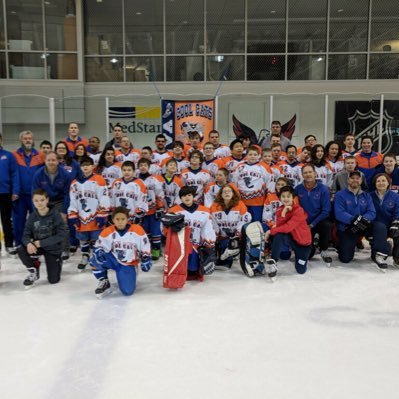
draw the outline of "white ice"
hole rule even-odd
[[[51,286],[46,280],[46,271],[42,266],[40,281],[31,290],[24,290],[22,283],[26,273],[19,261],[3,257],[0,275],[0,347],[0,398],[59,399],[161,398],[216,399],[226,398],[321,399],[372,398],[397,399],[399,395],[399,270],[390,267],[386,275],[377,270],[363,250],[350,265],[341,265],[334,254],[334,265],[327,269],[316,256],[305,275],[296,275],[291,261],[280,262],[280,276],[274,284],[264,278],[246,278],[236,262],[230,272],[217,271],[204,282],[188,282],[180,291],[170,291],[162,288],[162,265],[159,261],[149,273],[139,273],[137,292],[131,297],[123,297],[115,284],[115,275],[110,274],[114,293],[100,301],[94,295],[96,281],[89,271],[76,273],[77,255],[64,265],[61,283]]]

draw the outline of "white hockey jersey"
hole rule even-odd
[[[149,177],[139,176],[144,183],[147,189],[147,199],[148,209],[147,214],[150,215],[155,213],[157,209],[164,208],[164,194],[162,186],[162,183],[158,180],[156,176],[149,175]]]
[[[326,165],[316,166],[315,164],[316,176],[316,181],[321,183],[325,185],[330,189],[332,188],[333,178],[333,173],[329,165],[327,163]]]
[[[231,152],[229,146],[221,144],[219,147],[215,148],[214,152],[214,156],[218,159],[219,159],[232,156],[231,155]]]
[[[141,158],[141,152],[137,149],[132,149],[126,154],[120,150],[115,152],[115,157],[116,161],[122,164],[126,161],[130,161],[134,163],[135,167],[137,167],[138,160]]]
[[[186,168],[186,169],[182,171],[181,177],[183,184],[192,187],[196,188],[195,202],[203,203],[203,199],[204,191],[205,187],[212,181],[210,173],[207,170],[201,169],[194,170],[190,168]]]
[[[166,175],[162,175],[156,177],[162,185],[162,189],[164,194],[164,206],[165,210],[167,210],[175,205],[182,203],[179,196],[179,190],[183,187],[183,183],[180,177],[176,175],[169,181],[165,176]]]
[[[107,184],[108,188],[111,188],[112,185],[115,180],[122,177],[121,163],[115,163],[111,165],[103,167],[99,174],[104,178]]]
[[[150,242],[144,230],[140,225],[132,224],[126,231],[122,232],[118,231],[115,226],[110,226],[104,229],[99,236],[98,240],[96,241],[95,248],[104,250],[105,252],[110,253],[117,259],[120,264],[127,266],[138,266],[140,259],[144,256],[150,256],[151,252]]]
[[[156,165],[160,166],[162,161],[167,158],[169,158],[172,156],[172,152],[170,151],[168,151],[161,153],[155,150],[152,154],[152,158],[151,162]]]
[[[284,177],[289,180],[291,186],[294,188],[298,185],[302,183],[303,180],[302,175],[302,170],[303,164],[296,161],[290,164],[289,165],[288,161],[285,161],[278,164],[278,165]]]

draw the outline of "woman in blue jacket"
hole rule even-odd
[[[391,190],[390,191],[391,179],[386,173],[379,173],[374,177],[373,184],[377,189],[370,194],[372,198],[376,212],[375,222],[378,222],[382,224],[386,227],[388,234],[393,240],[393,249],[392,253],[394,265],[399,268],[399,195]]]

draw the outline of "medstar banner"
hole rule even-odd
[[[346,133],[354,133],[356,141],[355,147],[359,150],[361,137],[366,136],[371,136],[374,141],[374,150],[378,150],[380,115],[380,100],[375,100],[371,101],[337,101],[335,109],[335,139],[342,142]],[[384,103],[382,142],[382,153],[392,152],[398,155],[399,151],[399,101],[387,100]]]
[[[192,132],[197,131],[200,135],[202,144],[207,141],[209,132],[214,129],[214,125],[215,105],[214,100],[194,101],[182,101],[162,100],[162,132],[167,138],[168,149],[173,141],[181,141],[187,144],[189,135]]]

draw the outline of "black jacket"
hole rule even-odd
[[[60,213],[50,206],[50,210],[45,216],[41,216],[36,210],[30,214],[25,226],[22,242],[25,246],[29,243],[38,240],[40,241],[40,245],[43,250],[54,254],[58,254],[62,252],[63,247],[63,243],[66,237],[67,231],[67,227],[60,214]]]

